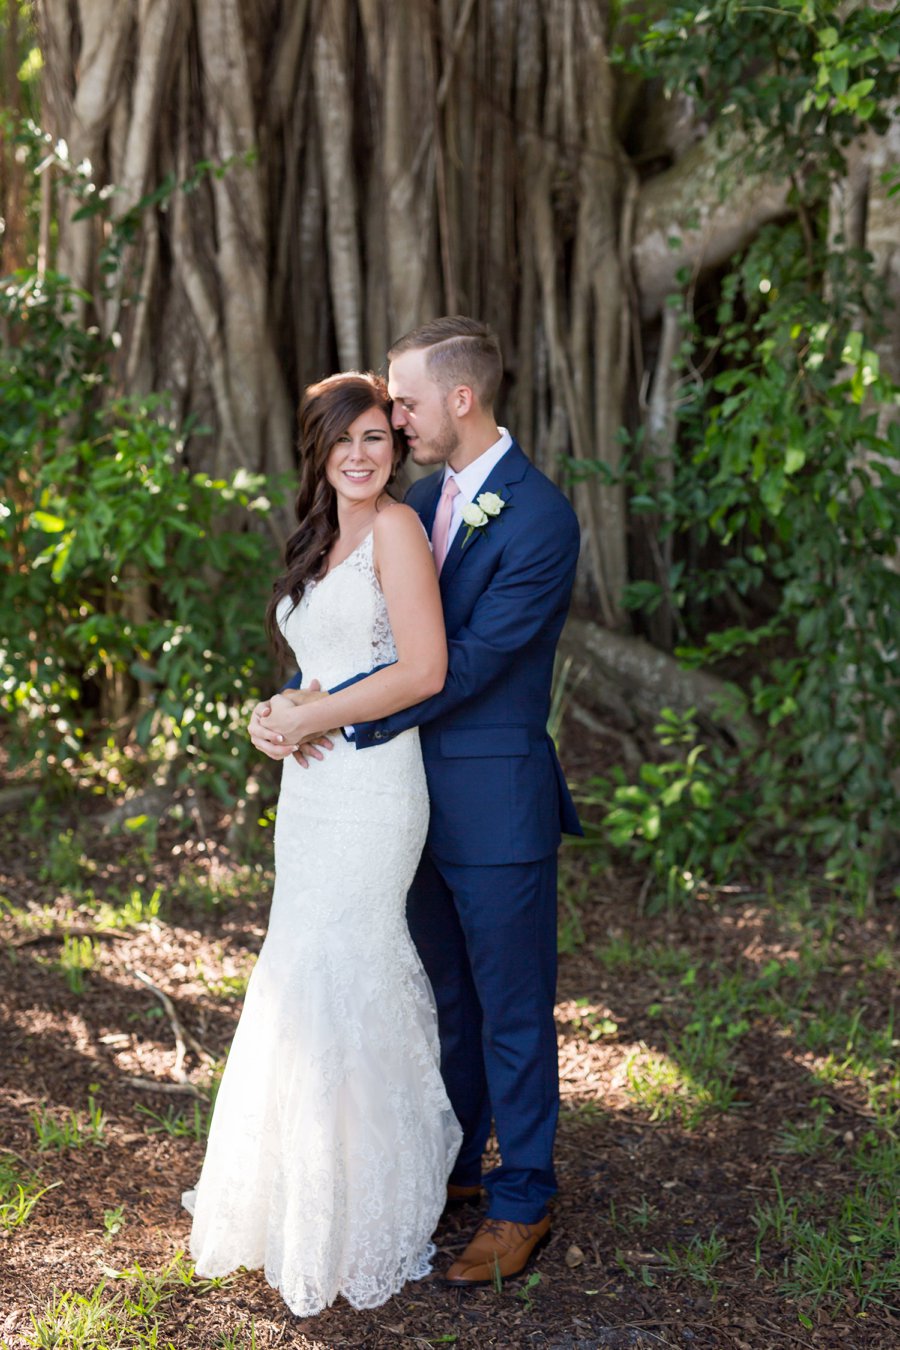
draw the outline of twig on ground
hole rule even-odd
[[[791,1341],[801,1346],[806,1350],[811,1350],[811,1343],[807,1340],[802,1338],[794,1333],[786,1331],[777,1327],[766,1319],[757,1315],[756,1320],[774,1334]]]
[[[206,1101],[207,1099],[203,1092],[192,1083],[186,1081],[171,1083],[137,1077],[124,1077],[120,1081],[130,1086],[140,1090],[171,1094],[189,1095],[201,1101]]]
[[[176,1056],[172,1071],[173,1077],[179,1082],[184,1082],[186,1078],[183,1063],[188,1047],[202,1060],[210,1064],[215,1063],[215,1058],[202,1044],[185,1029],[169,996],[161,989],[142,971],[134,969],[130,973],[154,993],[162,1004],[170,1023],[176,1042]]]
[[[74,924],[54,926],[51,930],[19,939],[8,944],[11,947],[18,949],[31,945],[38,945],[58,941],[67,937],[88,937],[97,939],[126,940],[133,934],[116,930],[95,928],[89,925]]]
[[[653,873],[648,871],[640,890],[636,904],[637,913],[643,916],[646,899],[653,880]]]

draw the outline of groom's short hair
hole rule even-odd
[[[416,328],[394,342],[388,353],[389,361],[407,351],[426,350],[426,367],[429,375],[445,392],[462,384],[471,387],[483,409],[492,410],[504,371],[498,338],[486,324],[466,316],[455,315],[437,318]]]

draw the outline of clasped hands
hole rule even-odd
[[[251,715],[248,729],[251,741],[256,748],[273,760],[283,760],[292,755],[303,768],[309,767],[309,758],[323,760],[325,751],[333,749],[333,736],[337,734],[337,728],[325,733],[321,728],[321,717],[317,720],[310,707],[328,694],[321,689],[318,680],[313,680],[308,688],[303,690],[292,690],[274,695],[270,699],[256,705]]]

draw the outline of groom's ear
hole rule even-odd
[[[470,412],[476,402],[471,387],[464,385],[460,385],[451,390],[448,396],[448,405],[450,412],[458,416],[463,416]]]

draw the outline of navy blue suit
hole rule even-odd
[[[553,1013],[556,978],[556,854],[562,832],[582,832],[546,726],[555,650],[569,604],[579,549],[578,521],[568,501],[513,442],[481,488],[505,498],[504,510],[465,543],[466,525],[460,525],[439,578],[450,654],[445,688],[430,699],[375,722],[355,725],[357,748],[372,747],[413,726],[419,726],[431,806],[428,840],[407,904],[410,929],[434,989],[439,1015],[443,1073],[452,1104],[464,1129],[464,1142],[451,1180],[460,1185],[476,1185],[493,1117],[503,1164],[486,1177],[490,1217],[536,1223],[556,1188],[552,1156],[558,1109],[557,1045]],[[430,534],[444,475],[442,470],[414,484],[406,497]]]

